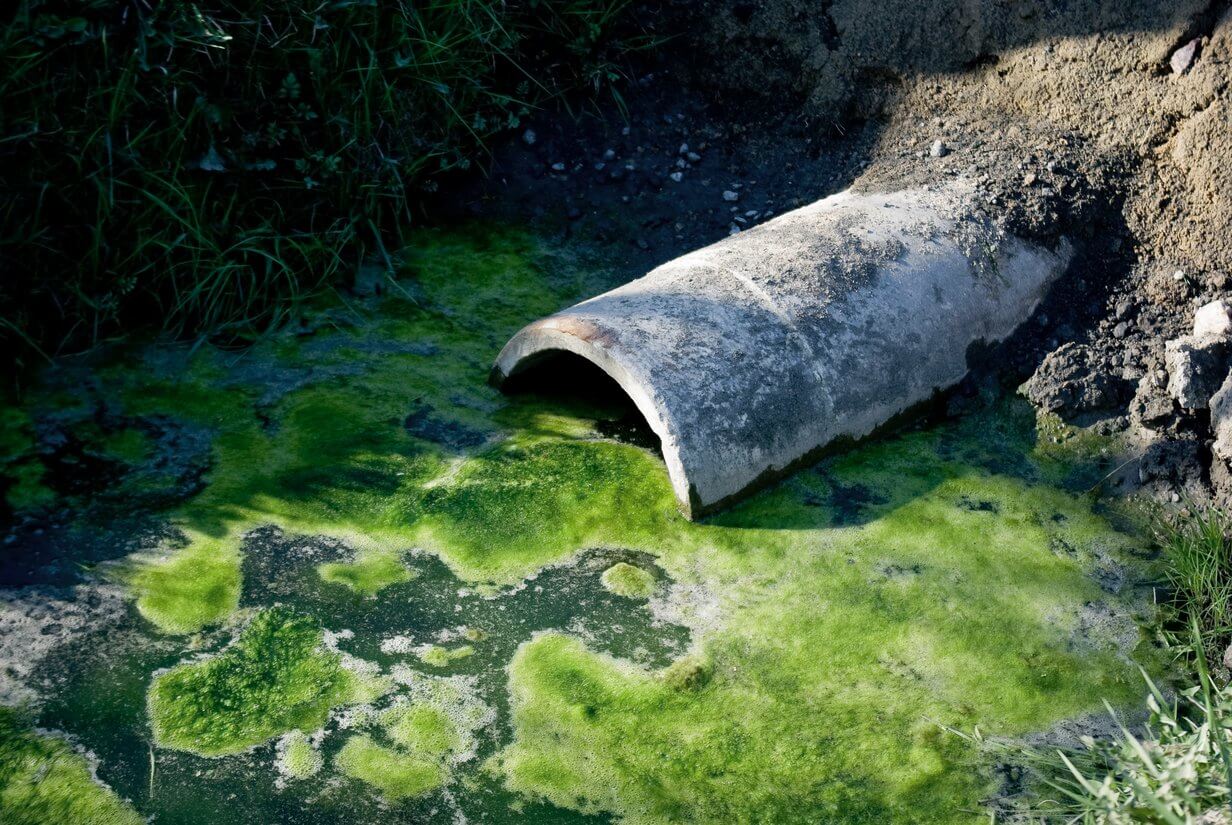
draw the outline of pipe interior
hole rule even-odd
[[[660,441],[630,397],[614,379],[592,362],[573,353],[562,350],[547,350],[523,360],[501,386],[503,391],[512,394],[540,396],[564,408],[571,407],[597,411],[596,430],[603,436],[652,450],[656,455],[662,456]]]

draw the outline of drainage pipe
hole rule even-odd
[[[1003,233],[977,210],[974,186],[960,179],[941,186],[878,194],[844,191],[659,266],[644,277],[525,326],[506,344],[495,362],[491,379],[496,385],[566,352],[593,362],[621,386],[659,438],[673,488],[684,513],[693,519],[784,473],[839,439],[858,439],[965,377],[971,346],[1002,340],[1029,316],[1070,259],[1068,243],[1053,251]]]

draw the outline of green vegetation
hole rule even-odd
[[[134,10],[110,0],[61,5],[38,0],[21,0],[3,15],[0,31],[0,155],[9,196],[0,212],[0,265],[8,274],[0,286],[0,341],[24,350],[78,347],[159,317],[174,331],[230,326],[237,335],[282,319],[290,303],[325,284],[353,278],[356,260],[379,254],[410,224],[414,205],[438,173],[471,165],[491,135],[517,126],[532,106],[571,88],[599,95],[619,76],[614,60],[645,40],[619,23],[626,0],[568,0],[507,4],[483,0],[340,2],[318,7],[282,0],[211,0],[193,5],[157,0]]]
[[[1020,803],[1026,815],[1049,821],[1115,823],[1191,823],[1224,821],[1232,804],[1232,775],[1228,761],[1232,723],[1232,685],[1216,689],[1205,672],[1199,676],[1199,684],[1170,702],[1149,678],[1148,721],[1137,735],[1122,725],[1119,737],[1106,739],[1087,738],[1083,750],[1051,751],[985,745],[989,749],[1023,762],[1033,769],[1039,787]]]
[[[1022,455],[1032,444],[1012,429],[1003,439],[986,419],[862,446],[702,524],[691,527],[686,540],[663,550],[659,561],[678,582],[702,584],[716,595],[724,617],[717,631],[703,623],[701,649],[660,675],[588,649],[579,639],[552,632],[521,645],[508,675],[515,740],[494,759],[510,790],[584,812],[613,813],[627,823],[685,821],[907,821],[928,810],[929,821],[951,822],[982,820],[969,801],[988,795],[993,782],[978,769],[978,753],[943,733],[937,724],[965,723],[1009,736],[1091,710],[1100,697],[1122,705],[1134,695],[1137,675],[1124,659],[1134,648],[1133,614],[1123,613],[1131,648],[1083,627],[1077,617],[1085,604],[1123,611],[1078,571],[1130,564],[1128,541],[1066,493],[979,469],[981,463],[1040,472]]]
[[[138,611],[163,632],[173,634],[193,633],[209,625],[221,622],[231,615],[238,603],[241,583],[240,558],[232,541],[190,534],[190,545],[165,557],[138,557],[121,574],[136,597]]]
[[[358,554],[354,561],[341,563],[324,563],[318,567],[318,573],[322,581],[344,585],[365,596],[372,597],[385,587],[414,580],[416,573],[405,565],[402,553],[389,550],[374,549]]]
[[[322,634],[317,624],[282,607],[259,612],[231,646],[211,658],[178,666],[156,677],[150,687],[147,703],[157,744],[210,757],[236,753],[292,730],[314,730],[322,726],[332,708],[354,700],[356,677],[341,666],[339,655],[321,650]]]
[[[986,751],[1028,767],[1033,783],[1015,802],[1023,815],[1048,821],[1125,823],[1138,822],[1181,823],[1226,821],[1232,801],[1232,687],[1224,654],[1230,633],[1232,522],[1221,510],[1186,507],[1179,512],[1157,518],[1155,534],[1167,578],[1173,587],[1172,629],[1164,635],[1171,652],[1192,664],[1192,685],[1168,698],[1147,675],[1147,724],[1132,732],[1118,717],[1119,737],[1083,737],[1083,748],[1050,750],[972,736]],[[1208,665],[1212,653],[1223,666],[1219,686]]]
[[[1176,515],[1160,517],[1156,523],[1156,540],[1161,549],[1166,576],[1174,592],[1172,606],[1175,612],[1175,623],[1182,628],[1181,634],[1170,639],[1172,645],[1183,648],[1194,643],[1188,627],[1197,622],[1206,658],[1211,661],[1221,661],[1224,651],[1232,640],[1232,515],[1216,507],[1188,509]]]
[[[390,740],[403,749],[434,758],[442,759],[461,748],[462,739],[455,723],[443,709],[431,705],[417,704],[400,704],[387,709],[381,714],[380,722]]]
[[[0,708],[0,820],[7,825],[46,825],[50,823],[72,823],[76,825],[140,825],[144,820],[126,804],[94,779],[88,764],[63,741],[34,733],[21,723],[15,712],[7,708]]]
[[[455,661],[472,656],[475,652],[473,647],[469,645],[463,645],[452,649],[437,645],[427,645],[417,651],[417,655],[422,663],[435,667],[447,667]]]
[[[646,599],[654,592],[655,582],[653,575],[639,567],[624,562],[620,562],[605,570],[601,576],[601,582],[604,587],[614,594],[633,599]]]
[[[360,601],[338,598],[310,566],[273,583],[264,557],[243,565],[241,537],[259,525],[274,525],[292,535],[328,535],[355,549],[355,563],[330,570],[355,583],[379,581],[396,566],[370,563],[385,548],[419,547],[439,555],[467,591],[526,605],[503,588],[590,547],[622,548],[654,557],[641,570],[663,586],[665,616],[688,627],[689,654],[662,669],[604,655],[558,630],[531,637],[512,608],[509,622],[475,617],[492,636],[461,666],[452,657],[468,649],[430,646],[383,674],[322,648],[316,626],[291,633],[287,654],[213,667],[245,642],[158,676],[148,700],[160,744],[225,754],[295,730],[318,731],[339,703],[371,702],[347,717],[350,740],[324,743],[325,767],[371,784],[386,798],[417,796],[451,779],[479,749],[474,730],[497,720],[483,700],[507,674],[512,737],[502,740],[479,783],[494,777],[519,796],[629,821],[973,821],[994,785],[977,746],[943,733],[940,725],[1012,738],[1097,709],[1101,697],[1120,707],[1137,699],[1141,683],[1130,657],[1157,669],[1135,626],[1136,542],[1098,516],[1086,491],[1110,470],[1102,449],[1055,450],[1025,402],[1013,401],[958,422],[864,444],[794,475],[745,503],[698,524],[679,517],[662,463],[646,450],[598,437],[596,421],[621,415],[619,404],[501,395],[484,384],[492,355],[519,324],[593,291],[601,276],[579,261],[517,232],[485,227],[453,233],[423,232],[407,255],[403,289],[352,311],[369,319],[261,341],[238,359],[205,344],[173,369],[113,367],[102,383],[108,406],[127,418],[172,417],[215,435],[205,489],[167,513],[190,542],[161,561],[134,559],[126,570],[176,570],[178,575],[127,578],[145,615],[176,631],[224,621],[237,602],[211,598],[194,559],[212,560],[237,595],[241,568],[261,576],[243,594],[294,592],[338,627],[355,627],[357,651],[408,629],[334,618]],[[469,675],[442,679],[423,673],[452,663]],[[491,656],[521,643],[511,664]],[[437,580],[423,582],[437,610]],[[602,577],[589,574],[578,586],[598,588]],[[619,611],[643,611],[644,605],[619,601]]]
[[[320,752],[302,731],[296,730],[286,735],[279,743],[278,758],[278,766],[281,774],[297,779],[304,779],[315,775],[320,772],[324,764],[323,758]]]
[[[358,735],[349,739],[335,758],[335,764],[344,775],[357,779],[376,788],[385,799],[394,800],[423,795],[443,785],[448,777],[446,769],[437,761],[379,745],[368,736]]]

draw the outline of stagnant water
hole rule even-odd
[[[1008,398],[836,455],[702,524],[677,515],[663,466],[624,398],[591,391],[501,397],[483,381],[493,354],[518,325],[601,288],[603,275],[517,231],[478,228],[423,237],[387,297],[318,308],[309,327],[244,350],[133,348],[51,373],[23,410],[7,410],[6,496],[13,507],[71,509],[55,529],[17,531],[0,568],[7,595],[26,612],[56,584],[55,599],[96,601],[120,587],[123,609],[97,610],[31,668],[12,667],[0,687],[24,703],[21,726],[0,726],[0,756],[27,755],[64,734],[114,796],[103,799],[69,750],[55,751],[59,774],[38,765],[0,772],[5,820],[196,823],[695,821],[977,822],[1000,789],[991,757],[946,727],[1012,739],[1134,699],[1143,692],[1136,664],[1152,658],[1138,625],[1147,616],[1142,545],[1110,520],[1092,490],[1117,461],[1115,445],[1038,420],[1025,404]]]

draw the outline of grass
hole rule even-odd
[[[1172,603],[1181,632],[1170,640],[1173,646],[1182,648],[1200,638],[1203,656],[1219,663],[1232,638],[1232,516],[1218,508],[1191,507],[1176,516],[1157,518],[1155,534],[1164,560],[1167,579],[1173,591]],[[1190,626],[1195,623],[1200,631],[1196,637],[1189,635]]]
[[[643,42],[621,22],[628,0],[554,0],[508,4],[491,0],[300,3],[289,0],[210,0],[192,5],[162,0],[86,0],[71,4],[21,0],[0,18],[0,168],[5,169],[0,200],[0,343],[18,352],[17,367],[58,351],[79,349],[138,326],[160,323],[173,332],[217,331],[241,339],[295,315],[297,305],[324,285],[350,281],[365,258],[391,263],[385,251],[416,222],[416,206],[434,191],[441,176],[482,161],[486,140],[521,123],[534,106],[575,88],[590,96],[614,87],[620,55]]]

